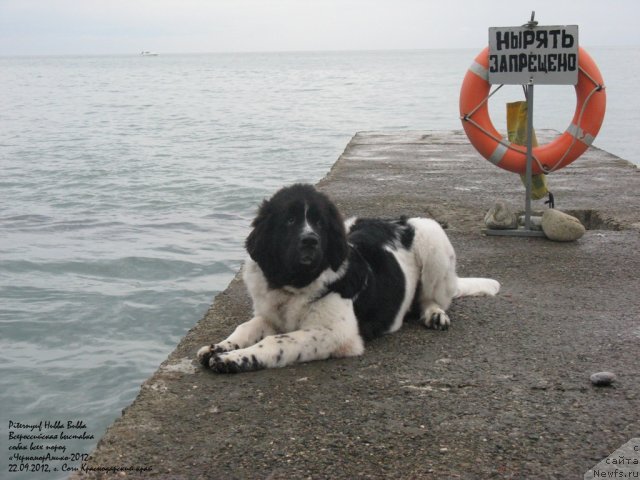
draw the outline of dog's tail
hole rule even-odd
[[[500,283],[495,280],[487,278],[457,278],[457,289],[455,297],[472,296],[486,295],[493,296],[499,292],[500,288]]]

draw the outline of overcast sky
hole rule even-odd
[[[0,0],[0,55],[65,54],[125,54],[149,50],[161,53],[316,50],[479,48],[487,43],[487,27],[522,25],[534,10],[541,25],[577,24],[580,28],[580,43],[586,46],[640,46],[640,0],[529,0],[313,0]]]

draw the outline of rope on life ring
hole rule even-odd
[[[533,148],[532,174],[550,173],[566,166],[582,155],[593,142],[603,122],[606,106],[606,94],[602,76],[594,61],[584,48],[579,47],[578,60],[578,81],[575,86],[576,96],[576,109],[571,123],[565,132],[549,143]],[[526,148],[512,144],[501,135],[494,127],[489,116],[488,107],[488,99],[500,89],[502,84],[491,93],[488,78],[489,64],[488,47],[480,52],[465,75],[461,89],[459,106],[462,123],[466,134],[472,144],[481,155],[494,164],[511,172],[523,174],[526,168]]]

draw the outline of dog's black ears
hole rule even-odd
[[[268,227],[268,219],[271,217],[273,208],[271,204],[268,200],[264,200],[259,209],[257,215],[251,224],[252,230],[247,238],[245,242],[245,247],[251,258],[259,264],[263,263],[265,259],[272,256],[270,252],[264,247],[268,245],[268,241],[264,246],[264,240],[268,235],[267,229]],[[257,258],[260,256],[265,257],[266,258]]]
[[[338,269],[346,259],[348,254],[348,247],[345,228],[343,219],[337,208],[333,203],[328,202],[327,215],[325,219],[327,227],[327,240],[328,244],[327,253],[327,259],[332,270],[337,271]]]

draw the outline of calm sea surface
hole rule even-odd
[[[281,186],[295,181],[315,182],[324,176],[357,130],[460,130],[457,102],[461,80],[477,51],[454,51],[240,54],[133,56],[0,58],[0,85],[3,91],[0,118],[0,417],[4,439],[9,421],[37,424],[40,420],[83,420],[96,439],[66,442],[69,451],[88,452],[120,411],[134,399],[142,382],[154,371],[189,328],[201,318],[217,292],[223,290],[242,263],[244,238],[258,202]],[[589,49],[603,73],[608,90],[608,112],[596,145],[635,163],[640,163],[637,100],[632,83],[640,76],[640,49]],[[542,87],[536,88],[535,127],[565,130],[573,114],[575,99],[572,87]],[[494,123],[504,131],[504,102],[522,99],[521,89],[506,86],[490,103]],[[7,475],[8,451],[1,449],[0,477]]]

